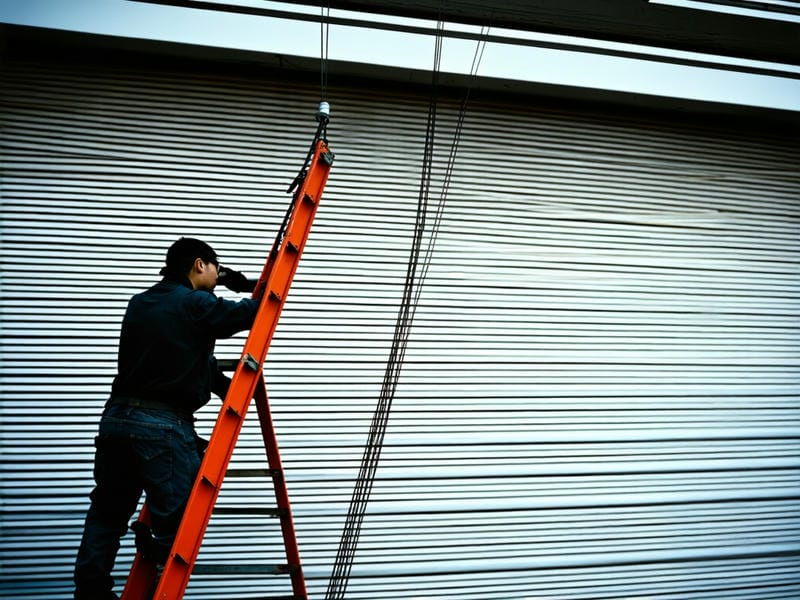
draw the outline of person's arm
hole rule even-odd
[[[235,292],[240,293],[244,292],[248,293],[252,293],[257,283],[257,280],[248,279],[244,274],[228,267],[223,266],[219,266],[218,273],[218,283]]]
[[[255,319],[259,304],[258,300],[246,299],[234,301],[215,296],[213,293],[201,290],[195,290],[189,296],[186,307],[192,320],[200,327],[206,329],[214,339],[228,338],[239,332],[250,329]]]
[[[219,366],[216,357],[213,355],[209,355],[209,385],[210,391],[219,397],[219,398],[224,400],[232,379],[225,375]]]

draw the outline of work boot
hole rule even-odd
[[[157,543],[149,526],[140,521],[131,522],[130,529],[135,533],[135,546],[144,558],[151,560],[159,564],[164,564],[168,557],[170,548]]]

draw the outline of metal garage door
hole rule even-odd
[[[474,101],[470,106],[442,225],[416,318],[347,598],[571,599],[654,598],[773,599],[800,596],[800,430],[798,426],[800,269],[800,152],[793,136],[692,122],[680,115],[633,115],[539,104],[531,97],[517,102]],[[166,247],[180,235],[198,236],[214,244],[224,261],[253,274],[259,270],[289,197],[284,192],[301,162],[313,132],[316,89],[294,78],[218,74],[191,68],[53,62],[7,62],[2,95],[2,161],[0,435],[0,598],[69,599],[71,571],[91,484],[92,437],[114,370],[119,323],[129,296],[154,282]],[[426,95],[372,85],[333,88],[330,138],[337,160],[270,355],[267,374],[311,598],[324,593],[390,346],[414,222],[427,107]],[[253,563],[280,560],[277,524],[227,516],[214,518],[199,560]],[[288,590],[288,583],[196,576],[186,598],[251,597]],[[230,480],[219,498],[224,507],[269,503],[269,487],[263,482]],[[232,462],[238,467],[263,465],[257,420],[249,420]],[[458,98],[441,105],[436,173],[442,174]],[[242,339],[219,344],[219,356],[236,357]],[[130,564],[129,538],[117,564],[121,580]],[[217,403],[197,423],[208,435]]]

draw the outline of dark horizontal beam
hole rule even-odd
[[[700,10],[659,4],[642,0],[509,0],[491,2],[473,0],[325,0],[331,8],[432,20],[436,21],[440,16],[445,20],[478,25],[525,30],[606,41],[792,65],[800,65],[800,23],[707,10]],[[305,0],[284,0],[291,3],[316,6],[321,4]],[[780,10],[774,5],[773,12],[792,12]],[[760,3],[748,2],[751,8]],[[736,4],[732,2],[714,2],[720,4]]]
[[[170,64],[173,68],[228,73],[262,74],[265,69],[281,73],[280,77],[319,82],[319,58],[293,56],[256,51],[49,29],[18,25],[0,24],[0,59],[85,61],[89,63],[126,64],[163,66]],[[538,82],[482,77],[477,84],[466,74],[440,73],[439,84],[442,89],[457,90],[459,99],[466,87],[473,86],[473,93],[495,97],[499,94],[530,98],[543,103],[601,106],[607,111],[621,111],[627,114],[637,111],[655,111],[673,116],[679,114],[705,122],[716,119],[735,122],[737,127],[754,127],[760,131],[774,128],[782,133],[789,127],[796,132],[800,121],[800,112],[796,111],[728,103],[720,101],[708,101]],[[413,87],[426,92],[431,82],[431,70],[391,68],[363,63],[334,61],[328,65],[338,84],[401,86],[404,90]]]
[[[703,68],[722,70],[776,77],[800,79],[800,72],[783,69],[724,63],[717,60],[707,60],[632,50],[606,48],[593,45],[587,40],[574,38],[569,41],[550,41],[526,39],[513,37],[452,31],[444,31],[447,37],[534,47],[571,52],[577,52]],[[296,19],[319,22],[323,17],[319,14],[304,14],[254,6],[206,0],[131,0],[136,2],[166,6],[242,14],[253,16]],[[440,32],[432,26],[393,24],[349,17],[332,16],[327,18],[330,24],[405,32],[411,34],[436,35]]]

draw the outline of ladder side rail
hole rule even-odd
[[[293,592],[295,598],[307,600],[307,593],[291,507],[281,459],[264,380],[256,389],[255,401],[257,409],[269,467],[273,475],[273,484],[277,505],[281,512],[280,524]],[[333,157],[323,140],[317,142],[317,150],[301,190],[298,194],[299,205],[294,206],[295,210],[316,212],[316,207],[326,183]],[[307,232],[299,241],[301,245],[299,249],[301,254],[308,236]],[[317,161],[321,161],[324,168],[317,168]]]
[[[280,510],[280,524],[292,587],[293,596],[298,599],[307,600],[307,592],[302,567],[288,492],[281,460],[279,447],[275,431],[265,384],[260,384],[256,389],[255,400],[265,446],[269,468],[273,477],[273,484],[277,505]]]
[[[285,238],[285,231],[286,223],[284,223],[278,233],[272,245],[261,273],[257,281],[252,294],[252,299],[260,299],[262,298],[270,276],[274,267],[275,261],[282,243]],[[298,197],[295,195],[292,200],[285,219],[289,218],[293,212]]]

